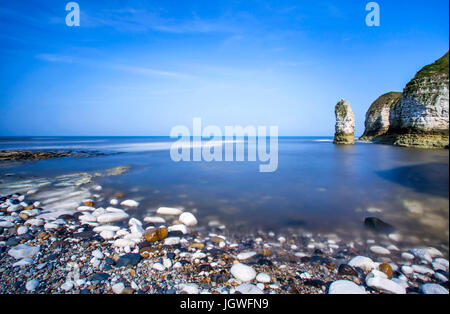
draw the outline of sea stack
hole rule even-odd
[[[432,148],[448,148],[449,142],[449,56],[448,51],[444,56],[435,62],[422,68],[406,86],[400,96],[396,93],[391,93],[380,97],[369,110],[366,117],[366,130],[362,139],[373,140],[377,142],[407,147]],[[387,109],[389,107],[389,126],[386,125]]]
[[[350,103],[343,99],[338,102],[335,108],[336,122],[334,143],[336,144],[349,145],[353,145],[355,142],[354,131],[355,133],[355,117],[352,109]]]

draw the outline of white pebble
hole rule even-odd
[[[379,246],[371,246],[370,249],[373,253],[381,255],[388,255],[392,253],[387,249],[383,247]]]
[[[449,261],[443,258],[436,258],[434,261],[434,263],[437,263],[441,265],[445,268],[445,271],[448,271],[449,269]]]
[[[432,258],[439,257],[443,257],[443,253],[437,249],[432,247],[430,247],[426,249],[428,253]]]
[[[159,271],[163,271],[165,270],[165,266],[163,264],[159,263],[155,263],[152,265],[152,269]]]
[[[199,293],[199,289],[197,285],[195,284],[183,284],[178,287],[180,288],[182,292],[184,292],[188,294],[197,294]]]
[[[265,273],[260,273],[256,276],[256,280],[261,283],[270,283],[271,281],[271,279],[269,275]]]
[[[184,234],[188,234],[190,232],[186,225],[182,224],[176,224],[178,225],[169,226],[168,231],[171,232],[175,231],[179,231]]]
[[[169,237],[164,240],[164,245],[176,245],[180,243],[180,238],[178,237]]]
[[[137,207],[139,206],[139,202],[132,200],[126,200],[122,202],[121,201],[121,206],[132,207]]]
[[[28,227],[24,226],[20,226],[17,230],[17,234],[20,235],[26,234],[28,231],[29,230]]]
[[[61,289],[67,292],[68,291],[70,291],[73,287],[74,285],[72,281],[66,281],[62,286],[61,284]]]
[[[367,286],[368,286],[375,289],[380,290],[383,292],[393,294],[406,294],[406,290],[405,287],[391,280],[385,278],[379,277],[372,277],[366,281]]]
[[[172,266],[172,261],[168,258],[164,258],[163,260],[163,264],[165,268],[170,269]]]
[[[100,235],[103,239],[107,240],[110,240],[115,238],[115,232],[113,231],[106,230],[101,232],[100,231]]]
[[[115,212],[117,213],[109,213],[101,215],[98,218],[97,216],[97,221],[100,223],[105,224],[125,220],[129,218],[129,215],[123,212],[124,213]]]
[[[348,264],[348,265],[354,267],[358,267],[366,271],[370,271],[375,268],[377,267],[373,260],[367,257],[361,256],[355,256]]]
[[[40,250],[40,246],[34,247],[30,246],[26,244],[20,244],[8,250],[8,254],[16,259],[31,258],[38,254]]]
[[[254,285],[248,283],[244,283],[237,287],[236,286],[236,291],[241,293],[242,294],[253,295],[262,294],[264,293],[261,289]]]
[[[414,255],[413,255],[409,253],[405,252],[401,254],[402,259],[403,259],[407,261],[409,261],[414,259]]]
[[[104,258],[104,254],[98,249],[97,249],[93,251],[92,254],[95,258],[99,259],[103,259]]]
[[[256,271],[252,268],[249,266],[245,265],[241,263],[237,263],[232,266],[231,270],[231,274],[237,279],[243,282],[248,282],[253,280],[256,276]]]
[[[161,217],[156,217],[156,216],[154,217],[146,217],[144,218],[144,222],[149,223],[160,224],[164,224],[166,223],[165,219]]]
[[[362,294],[366,294],[366,289],[365,291],[364,287],[359,286],[353,282],[348,280],[340,280],[333,282],[330,286],[327,294],[345,295]]]
[[[251,258],[256,255],[257,255],[257,252],[252,251],[250,252],[242,252],[237,255],[237,259],[242,260],[246,260]]]
[[[95,208],[90,206],[80,206],[76,209],[79,211],[84,212],[91,212],[95,211]]]
[[[430,263],[432,262],[432,258],[427,249],[413,249],[412,248],[411,253],[417,257]]]
[[[414,273],[414,269],[412,267],[405,265],[401,267],[401,269],[403,273],[404,274],[408,276],[413,274]]]
[[[425,275],[432,275],[436,272],[435,271],[427,267],[419,265],[412,265],[413,270],[417,273]]]
[[[448,295],[449,293],[449,291],[440,285],[436,284],[425,284],[420,287],[421,292],[425,294],[432,294],[436,295],[439,294]]]
[[[112,286],[112,291],[116,294],[121,294],[125,288],[124,284],[122,283],[118,283]]]
[[[196,218],[193,214],[188,212],[183,212],[179,217],[179,221],[183,223],[185,225],[189,227],[197,226],[198,222]]]
[[[31,292],[34,291],[35,291],[39,284],[39,281],[34,279],[30,280],[26,283],[26,290]]]
[[[161,207],[157,209],[157,214],[162,215],[180,215],[182,214],[182,210],[175,208],[163,207]]]

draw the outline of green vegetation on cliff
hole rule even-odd
[[[419,71],[416,75],[414,79],[420,79],[420,78],[432,76],[437,75],[444,75],[449,76],[449,53],[448,51],[445,55],[438,60],[431,64],[426,66]]]
[[[406,86],[405,91],[408,94],[415,91],[425,82],[431,86],[431,84],[435,85],[440,83],[438,82],[449,78],[449,55],[448,51],[445,55],[433,63],[422,68],[415,76]]]
[[[386,104],[390,104],[391,105],[397,101],[401,98],[402,94],[401,92],[390,92],[381,96],[373,103],[369,109],[368,113],[377,112],[381,111],[385,106]]]

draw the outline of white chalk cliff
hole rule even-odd
[[[379,98],[370,108],[366,117],[366,131],[361,139],[372,139],[376,141],[402,146],[432,148],[443,148],[449,146],[449,57],[448,53],[437,61],[421,69],[412,80],[408,83],[400,97],[395,93],[386,94]],[[389,123],[386,122],[389,116]]]

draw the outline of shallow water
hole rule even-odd
[[[0,163],[0,180],[5,181],[11,178],[49,177],[81,171],[94,172],[125,165],[131,166],[129,171],[119,176],[99,177],[95,181],[102,185],[104,194],[111,195],[118,191],[124,192],[127,198],[134,198],[142,203],[132,214],[140,218],[160,206],[182,206],[188,210],[196,210],[200,223],[215,219],[225,223],[229,229],[245,231],[261,228],[276,231],[299,228],[309,231],[337,234],[350,239],[364,235],[363,221],[367,217],[378,217],[395,226],[406,242],[416,245],[433,245],[448,252],[449,222],[449,151],[411,149],[365,143],[358,143],[354,146],[333,146],[331,138],[279,138],[279,169],[274,173],[262,173],[258,172],[259,162],[172,162],[169,152],[171,139],[158,137],[110,138],[95,137],[89,138],[0,138],[0,149],[61,149],[94,150],[110,153],[105,156],[86,158],[65,158],[28,162]],[[4,176],[13,173],[13,177]]]

